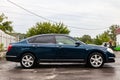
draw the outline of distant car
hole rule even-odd
[[[103,41],[102,46],[106,47],[110,47],[110,46],[108,42],[104,42]]]
[[[8,48],[8,50],[6,54],[6,58],[8,61],[19,62],[22,66],[22,67],[26,68],[30,68],[34,67],[41,62],[74,62],[85,63],[91,67],[97,68],[102,67],[104,63],[113,62],[115,62],[115,56],[112,50],[109,48],[93,45],[88,45],[69,36],[61,34],[42,34],[44,35],[39,35],[28,38],[19,42],[10,44]]]

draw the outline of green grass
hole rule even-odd
[[[120,51],[120,44],[119,46],[117,46],[113,49],[116,51]]]

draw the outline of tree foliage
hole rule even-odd
[[[120,26],[118,25],[113,25],[109,27],[109,34],[110,38],[114,41],[116,41],[116,33],[115,32],[117,28],[120,28]]]
[[[1,43],[0,46],[0,52],[4,50],[4,44]]]
[[[91,44],[95,44],[100,45],[104,42],[108,42],[112,40],[114,43],[116,40],[116,33],[115,32],[117,28],[120,28],[120,26],[118,25],[111,25],[108,30],[104,31],[103,33],[96,36],[96,37],[92,39],[89,35],[84,35],[81,37],[77,37],[78,39],[86,43]]]
[[[114,42],[116,42],[116,33],[115,32],[117,28],[120,28],[120,26],[118,25],[111,25],[108,30],[107,30],[103,33],[99,35],[98,34],[94,40],[94,44],[96,44],[100,45],[104,42],[108,42],[112,40]]]
[[[3,14],[1,14],[0,17],[0,29],[5,32],[7,33],[11,33],[13,31],[13,27],[11,26],[12,22],[11,21],[7,21],[8,18]]]
[[[93,42],[95,44],[100,45],[104,42],[106,42],[110,41],[110,38],[109,33],[110,32],[106,31],[105,32],[99,35],[97,35]]]
[[[85,43],[90,44],[92,43],[92,39],[90,35],[83,35],[83,36],[79,38],[78,36],[77,39]]]
[[[38,23],[36,23],[36,25],[30,28],[27,32],[27,37],[34,36],[32,35],[45,34],[49,34],[47,33],[51,34],[49,33],[63,34],[69,34],[70,31],[68,30],[67,25],[66,27],[63,23],[59,23],[53,24],[49,22],[42,22],[44,23],[40,22]]]

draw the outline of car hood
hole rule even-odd
[[[107,47],[104,47],[100,45],[88,44],[86,44],[84,45],[86,49],[92,49],[103,50],[101,51],[107,50]]]

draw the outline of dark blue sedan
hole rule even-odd
[[[88,45],[69,36],[61,34],[42,34],[44,35],[39,35],[28,38],[19,42],[10,44],[8,48],[8,50],[6,54],[6,59],[9,61],[20,62],[21,66],[25,68],[31,68],[38,64],[42,62],[74,62],[85,63],[91,67],[97,68],[102,67],[104,63],[115,62],[115,56],[112,50],[109,48],[104,47],[100,46],[92,45]]]

